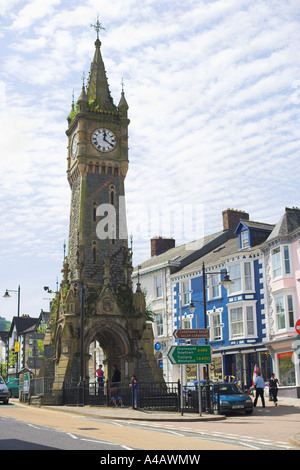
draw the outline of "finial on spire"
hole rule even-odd
[[[124,93],[124,81],[123,76],[121,82],[122,89],[122,93]]]
[[[97,40],[99,40],[99,31],[102,30],[100,29],[105,30],[104,26],[103,28],[100,22],[99,21],[99,15],[97,15],[97,21],[95,25],[94,24],[90,24],[90,27],[93,27],[97,33]]]
[[[82,77],[82,85],[84,89],[85,86],[85,80],[86,76],[84,71],[83,71],[82,75],[81,79]]]

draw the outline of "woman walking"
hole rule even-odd
[[[275,406],[277,406],[278,398],[277,400],[278,388],[278,384],[280,387],[280,384],[277,378],[275,378],[275,374],[273,373],[268,381],[268,383],[270,395],[273,401]]]

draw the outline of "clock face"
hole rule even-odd
[[[78,138],[78,134],[76,133],[73,138],[72,143],[71,154],[72,152],[72,157],[75,158],[77,152]]]
[[[108,152],[112,150],[116,147],[116,138],[112,131],[109,130],[104,128],[100,128],[100,129],[95,130],[92,134],[91,140],[94,146],[98,151],[103,152]]]

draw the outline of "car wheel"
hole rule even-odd
[[[251,415],[253,413],[253,409],[249,410],[247,410],[244,412],[248,415]]]
[[[12,393],[10,389],[9,391],[9,398],[13,397],[12,396]]]

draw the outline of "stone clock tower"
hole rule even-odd
[[[89,345],[97,339],[104,352],[105,376],[111,378],[113,364],[117,364],[123,380],[127,380],[134,372],[141,381],[162,382],[162,374],[154,358],[152,326],[146,322],[145,299],[139,284],[133,295],[131,276],[132,270],[131,255],[127,238],[124,183],[128,168],[128,107],[123,90],[117,107],[111,97],[101,52],[101,43],[99,39],[100,22],[96,24],[97,37],[87,85],[83,84],[80,96],[68,115],[68,128],[66,132],[68,138],[67,175],[71,191],[68,255],[63,266],[63,281],[52,305],[51,318],[51,329],[45,349],[46,360],[42,375],[54,376],[53,388],[59,392],[63,382],[78,379],[88,381]]]

